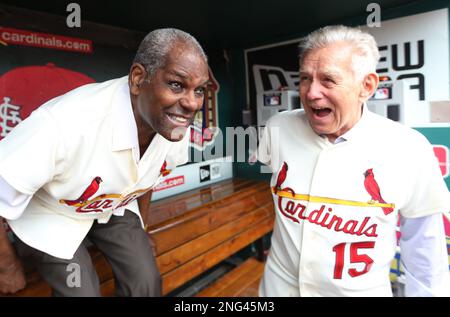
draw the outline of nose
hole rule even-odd
[[[306,89],[306,98],[309,100],[316,100],[322,98],[322,88],[319,82],[314,80],[312,80]]]
[[[200,98],[196,96],[194,91],[189,91],[184,94],[184,95],[180,100],[180,105],[187,110],[191,112],[199,111],[198,110],[202,108],[203,102],[203,98]]]

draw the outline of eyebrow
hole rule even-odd
[[[324,71],[323,74],[327,76],[329,76],[335,78],[339,78],[342,76],[339,73],[331,70],[327,71]]]
[[[185,74],[183,74],[175,70],[170,70],[168,73],[179,77],[185,79],[189,79],[189,76]]]
[[[327,70],[319,73],[319,74],[327,76],[334,78],[341,78],[341,76],[338,72],[331,70]],[[299,71],[299,75],[307,75],[312,73],[304,69]]]
[[[172,70],[168,71],[169,74],[177,76],[183,79],[188,80],[190,79],[190,76],[186,75],[175,70]],[[200,85],[200,86],[207,85],[208,81],[209,83],[209,78],[207,79],[201,84]]]

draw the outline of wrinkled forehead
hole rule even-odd
[[[192,58],[197,58],[204,61],[204,63],[207,63],[203,55],[197,47],[191,43],[185,42],[180,40],[171,45],[169,52],[168,50],[166,61],[170,59],[176,59],[186,55]]]
[[[196,47],[190,45],[186,45],[180,44],[182,45],[174,45],[169,51],[166,58],[165,63],[167,65],[173,63],[178,63],[182,61],[194,63],[200,65],[207,65],[207,62],[203,56]]]
[[[167,57],[165,65],[160,69],[160,73],[176,75],[178,77],[188,80],[202,81],[206,81],[209,77],[208,72],[208,66],[202,55],[198,53],[195,49],[191,49],[183,50],[176,49],[170,51]]]
[[[309,58],[304,58],[300,66],[300,72],[310,73],[315,72],[321,71],[332,72],[338,72],[342,70],[341,63],[337,63],[334,59],[327,56],[319,57],[312,56]]]
[[[353,47],[345,43],[334,43],[320,48],[312,49],[305,53],[299,61],[300,71],[303,72],[311,72],[320,71],[334,73],[353,71],[353,58],[355,54]]]

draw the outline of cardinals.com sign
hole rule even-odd
[[[32,46],[51,49],[63,50],[81,53],[93,53],[93,48],[92,41],[90,40],[76,38],[52,34],[41,33],[11,28],[6,28],[0,27],[0,44],[5,45],[19,45]]]

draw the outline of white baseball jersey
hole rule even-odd
[[[64,95],[51,100],[33,112],[31,116],[18,125],[7,137],[0,142],[0,177],[19,192],[32,197],[23,213],[11,214],[11,211],[0,212],[8,221],[11,228],[20,239],[31,246],[56,257],[70,259],[90,229],[95,219],[100,223],[108,221],[112,214],[123,215],[126,207],[140,216],[136,199],[152,188],[158,181],[162,174],[180,164],[187,162],[189,134],[181,142],[170,142],[157,133],[141,159],[140,159],[136,124],[132,109],[128,85],[128,76],[104,82],[86,85],[76,89]]]
[[[271,184],[276,212],[276,217],[270,250],[260,288],[260,296],[393,296],[389,278],[390,264],[395,254],[397,242],[396,227],[399,212],[408,219],[450,211],[450,197],[429,142],[418,132],[372,113],[365,107],[360,121],[341,138],[346,141],[335,144],[330,143],[326,137],[317,135],[311,128],[303,110],[284,112],[270,119],[263,134],[258,151],[258,159],[271,167],[273,173]],[[443,265],[448,278],[448,263]],[[441,252],[446,257],[444,248]]]

